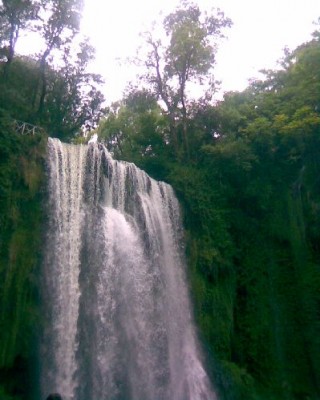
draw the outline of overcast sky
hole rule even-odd
[[[304,42],[311,39],[311,34],[317,27],[313,24],[320,16],[320,0],[193,0],[203,10],[209,10],[213,7],[221,9],[233,22],[233,26],[225,31],[228,38],[221,41],[216,59],[215,78],[222,81],[222,91],[243,90],[248,84],[248,79],[259,77],[259,69],[277,68],[277,62],[283,55],[283,48],[293,49]],[[149,30],[153,20],[161,21],[164,16],[174,11],[180,0],[85,0],[85,6],[81,25],[82,34],[89,36],[91,43],[96,49],[96,61],[91,65],[92,72],[100,73],[104,78],[106,83],[103,89],[107,103],[121,99],[123,91],[129,81],[134,81],[137,71],[134,67],[124,63],[120,64],[118,60],[123,60],[134,56],[138,47],[143,43],[139,33]],[[17,52],[27,54],[39,51],[39,40],[30,34],[18,40]]]
[[[223,81],[222,86],[223,90],[243,90],[247,85],[247,79],[259,76],[258,71],[264,68],[274,68],[278,59],[282,57],[284,47],[287,46],[291,49],[310,39],[315,27],[312,23],[320,17],[320,0],[199,0],[195,2],[203,9],[209,9],[213,7],[219,7],[233,22],[232,28],[227,31],[228,39],[222,42],[217,57],[217,64],[215,70],[215,77]],[[141,43],[138,33],[149,29],[152,21],[158,19],[161,11],[165,15],[174,10],[179,0],[86,0],[82,26],[83,33],[89,36],[97,51],[97,57],[94,66],[95,72],[101,73],[106,81],[105,94],[109,102],[120,98],[128,80],[134,80],[136,72],[133,68],[127,65],[120,66],[116,59],[123,59],[134,55],[137,48]]]

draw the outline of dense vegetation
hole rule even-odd
[[[87,72],[89,63],[94,59],[94,50],[87,39],[79,36],[80,19],[82,4],[80,0],[9,0],[0,2],[0,109],[4,109],[9,117],[40,126],[51,135],[65,140],[93,128],[104,113],[102,105],[104,98],[97,86],[102,83],[101,76]],[[39,46],[38,53],[33,56],[20,56],[15,53],[15,48],[22,30],[33,32],[33,39]]]
[[[187,5],[164,18],[164,29],[168,38],[167,46],[150,33],[144,35],[149,50],[141,80],[142,86],[130,86],[123,99],[109,108],[108,113],[96,129],[116,158],[133,161],[155,178],[170,182],[179,196],[184,217],[188,268],[195,317],[205,353],[207,366],[223,400],[314,400],[320,397],[320,32],[315,32],[312,40],[283,55],[282,68],[276,71],[265,71],[265,80],[253,82],[244,92],[225,94],[224,100],[212,105],[211,97],[216,85],[212,76],[217,39],[221,38],[223,29],[232,23],[220,12],[204,17],[196,5]],[[102,98],[98,89],[85,80],[98,78],[85,73],[85,61],[91,50],[85,45],[71,64],[71,39],[64,44],[57,40],[63,25],[71,35],[70,25],[64,25],[54,12],[60,3],[76,11],[76,2],[45,2],[51,11],[45,13],[47,19],[51,14],[52,30],[42,31],[48,45],[39,58],[21,57],[14,54],[13,29],[0,32],[0,43],[7,52],[0,64],[0,399],[32,399],[35,364],[32,350],[41,319],[37,311],[37,269],[41,259],[44,136],[21,137],[12,130],[12,117],[41,125],[50,135],[71,139],[84,125],[94,125],[94,120],[100,117]],[[208,83],[203,98],[196,101],[188,97],[188,84]],[[21,26],[39,22],[29,8],[15,9],[22,20]],[[58,67],[49,61],[49,53],[60,48],[64,62]],[[41,5],[41,2],[12,1],[17,5]],[[0,19],[12,14],[0,10]],[[50,41],[49,33],[56,32],[56,39]]]
[[[177,49],[175,34],[186,34],[187,40],[193,40],[193,49],[208,42],[198,40],[194,33],[203,26],[194,8],[167,17],[165,23],[171,22],[171,41],[160,57],[159,42],[147,38],[151,48],[145,87],[131,87],[122,101],[111,108],[107,117],[100,125],[98,131],[116,157],[134,162],[156,178],[171,182],[182,203],[186,233],[189,274],[195,307],[195,315],[213,377],[223,399],[317,399],[320,395],[320,277],[319,260],[320,218],[319,164],[320,160],[320,49],[319,32],[315,32],[313,40],[285,53],[281,70],[265,72],[265,80],[253,82],[243,93],[226,93],[224,100],[212,105],[206,96],[195,103],[186,97],[184,89],[187,56],[200,62],[202,52],[196,51],[197,58],[192,56],[187,45],[179,50],[179,57],[172,56]],[[173,70],[178,75],[174,87],[169,87],[168,82]],[[162,60],[163,69],[158,74]],[[171,101],[166,103],[166,95]]]
[[[3,111],[0,115],[0,263],[0,398],[4,400],[11,399],[26,399],[30,398],[34,384],[35,372],[34,373],[35,341],[40,322],[36,304],[38,295],[37,278],[40,260],[41,240],[41,224],[43,219],[42,208],[42,191],[43,171],[46,141],[46,136],[21,136],[13,131],[11,120],[5,118]]]

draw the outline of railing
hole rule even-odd
[[[16,132],[21,134],[22,135],[31,135],[40,134],[44,133],[44,131],[41,127],[33,125],[32,124],[17,120],[13,120],[14,128]]]

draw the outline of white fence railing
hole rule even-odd
[[[33,125],[32,124],[17,120],[14,120],[13,122],[15,131],[18,133],[20,133],[22,135],[34,135],[40,133],[40,134],[45,132],[44,131],[41,127]]]

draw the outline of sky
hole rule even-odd
[[[320,16],[320,0],[193,0],[203,10],[209,10],[213,7],[221,9],[233,22],[233,26],[225,31],[227,38],[220,41],[214,71],[214,78],[222,82],[221,89],[216,98],[221,99],[225,91],[242,91],[248,86],[248,80],[262,77],[258,70],[278,68],[277,62],[283,55],[283,49],[287,47],[292,50],[302,43],[311,39],[311,33],[317,28],[314,24]],[[124,61],[129,58],[133,58],[136,54],[136,50],[144,43],[139,33],[150,30],[154,20],[160,21],[178,6],[180,0],[84,0],[84,8],[81,26],[81,34],[89,37],[90,42],[96,49],[96,58],[91,66],[91,71],[102,75],[105,81],[104,85],[101,89],[105,96],[107,105],[121,99],[128,82],[136,80],[137,69]],[[39,51],[40,41],[29,34],[18,40],[17,52],[21,54],[28,54]]]
[[[228,37],[220,43],[216,59],[215,77],[222,81],[221,92],[243,90],[248,84],[248,79],[261,77],[258,71],[262,69],[277,68],[277,60],[282,57],[284,48],[293,49],[302,43],[311,39],[311,33],[317,28],[313,24],[320,16],[320,0],[196,0],[201,9],[220,8],[233,22],[233,26],[225,32]],[[135,55],[137,49],[142,43],[139,33],[150,29],[152,21],[161,19],[176,8],[179,0],[85,0],[85,6],[82,22],[82,33],[88,36],[91,42],[96,49],[96,59],[93,66],[94,71],[103,75],[106,83],[103,90],[108,103],[120,99],[128,81],[135,80],[136,70],[131,66],[119,61]]]

